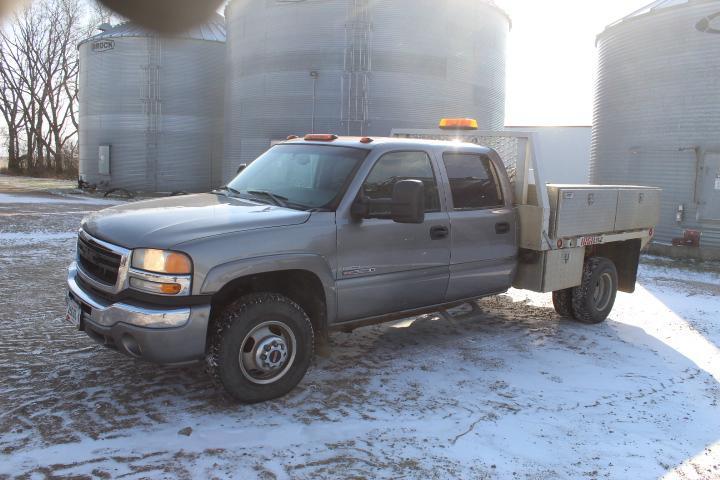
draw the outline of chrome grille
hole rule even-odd
[[[117,282],[122,259],[121,255],[106,248],[89,238],[84,238],[81,234],[78,238],[77,252],[78,254],[78,262],[82,270],[88,275],[92,276],[94,279],[110,286],[114,286]]]

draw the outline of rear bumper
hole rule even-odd
[[[156,363],[167,364],[187,363],[202,359],[205,354],[206,338],[211,305],[165,308],[148,305],[121,303],[109,303],[85,290],[77,283],[77,267],[74,263],[68,270],[68,296],[81,305],[82,315],[80,329],[85,331],[93,340],[127,355]]]

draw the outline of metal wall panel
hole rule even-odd
[[[315,110],[315,131],[351,135],[389,135],[393,128],[434,128],[441,117],[476,117],[482,129],[501,129],[504,124],[505,94],[505,57],[509,20],[503,12],[487,2],[475,0],[453,0],[440,3],[434,0],[306,0],[301,2],[233,0],[226,10],[228,33],[226,94],[225,179],[242,163],[250,163],[269,146],[270,141],[311,132]],[[314,71],[318,73],[317,81],[309,74]]]
[[[224,75],[225,43],[216,40],[222,25],[213,25],[209,39],[197,38],[188,35],[177,38],[161,38],[125,24],[80,43],[80,175],[87,183],[110,187],[120,187],[135,191],[206,191],[219,185],[221,177],[224,110]],[[98,169],[99,145],[110,145],[111,153],[110,175],[101,175]],[[111,41],[100,48],[96,47],[98,40]]]
[[[703,230],[702,245],[720,247],[720,223],[703,220],[705,206],[712,200],[700,185],[708,173],[705,158],[709,153],[720,149],[720,36],[720,1],[696,0],[655,5],[609,27],[598,37],[599,67],[596,91],[590,174],[590,182],[604,184],[621,184],[657,186],[663,188],[660,221],[656,234],[657,241],[668,243],[688,228]],[[681,204],[684,210],[683,221],[676,222],[676,214]]]

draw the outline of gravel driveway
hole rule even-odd
[[[0,452],[0,478],[73,476],[79,478],[538,478],[720,478],[720,277],[715,266],[690,267],[652,258],[642,265],[639,292],[619,295],[616,308],[605,325],[585,326],[556,318],[548,296],[516,291],[457,309],[449,315],[431,315],[331,336],[331,354],[316,360],[306,378],[294,392],[279,401],[253,406],[233,405],[211,387],[201,367],[170,368],[140,363],[96,345],[64,322],[65,270],[73,257],[75,232],[83,215],[107,205],[25,191],[3,192],[0,180]]]

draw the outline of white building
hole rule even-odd
[[[592,126],[507,126],[505,130],[536,133],[536,145],[538,158],[542,164],[547,183],[587,183],[589,175],[590,151]]]

